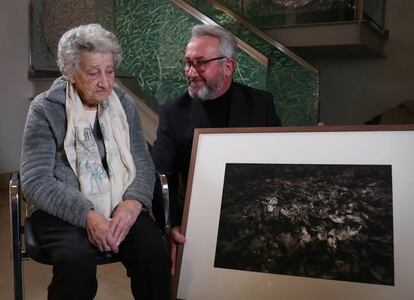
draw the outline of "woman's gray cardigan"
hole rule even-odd
[[[36,97],[31,103],[28,114],[24,131],[20,171],[23,194],[29,204],[50,214],[77,226],[85,227],[87,214],[94,205],[80,191],[79,182],[66,157],[64,149],[64,141],[66,133],[67,123],[65,108],[65,101],[66,81],[60,78],[55,80],[50,89]],[[155,177],[155,170],[144,139],[141,125],[134,101],[125,92],[115,85],[114,89],[125,111],[129,125],[131,151],[136,167],[136,177],[123,196],[123,199],[132,199],[139,200],[143,205],[144,209],[149,210],[151,206],[153,194]]]

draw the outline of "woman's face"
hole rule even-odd
[[[78,70],[72,75],[71,80],[75,87],[84,105],[89,107],[93,107],[103,102],[108,98],[112,91],[112,87],[115,76],[115,68],[113,60],[113,55],[110,53],[102,53],[82,52],[80,63]]]

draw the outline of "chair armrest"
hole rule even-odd
[[[13,266],[14,272],[19,272],[21,262],[20,261],[26,257],[25,251],[22,248],[22,241],[23,227],[21,221],[21,202],[22,198],[21,194],[19,172],[13,172],[10,177],[9,186],[9,195],[10,217],[11,236],[12,254]]]
[[[165,226],[165,230],[167,235],[169,235],[171,231],[170,207],[169,195],[168,180],[166,175],[164,174],[158,174],[160,180],[162,195],[164,212]]]
[[[20,184],[19,173],[15,172],[11,174],[9,184],[9,196],[10,214],[10,218],[12,233],[12,244],[15,240],[14,237],[21,234],[20,210],[20,202],[21,198],[20,189]]]
[[[152,209],[152,213],[154,217],[157,224],[164,233],[165,235],[169,236],[171,229],[170,212],[169,193],[167,177],[163,174],[156,173],[156,180],[155,184],[153,202]]]
[[[9,184],[9,196],[10,214],[11,236],[11,240],[12,250],[11,255],[12,261],[13,289],[14,299],[23,299],[23,281],[22,260],[26,258],[26,254],[22,247],[22,227],[20,219],[20,203],[21,199],[20,186],[19,174],[15,172],[11,174]]]

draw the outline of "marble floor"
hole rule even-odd
[[[13,295],[11,261],[11,248],[10,225],[8,190],[0,190],[0,299],[4,300],[13,299]],[[102,300],[122,299],[124,300],[133,299],[129,285],[129,281],[123,266],[119,263],[112,264],[98,267],[98,292],[95,299]],[[30,260],[23,263],[24,271],[24,287],[25,299],[30,300],[42,300],[47,299],[47,287],[51,277],[51,267],[40,264]]]

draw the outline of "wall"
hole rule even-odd
[[[386,5],[386,13],[385,18],[386,28],[390,30],[390,37],[385,46],[385,53],[387,57],[383,59],[375,59],[361,60],[357,59],[327,60],[315,60],[309,61],[321,71],[320,84],[320,120],[327,125],[348,125],[361,124],[387,109],[392,107],[407,99],[414,99],[414,19],[412,15],[414,8],[414,2],[403,0],[387,0]]]
[[[0,53],[0,158],[0,174],[12,171],[17,170],[19,165],[22,134],[26,115],[29,103],[28,98],[32,96],[32,83],[27,79],[28,69],[28,51],[29,31],[28,4],[29,0],[16,0],[12,1],[0,1],[0,38],[1,42]],[[4,175],[0,177],[0,187],[4,181],[2,178],[9,175]]]

